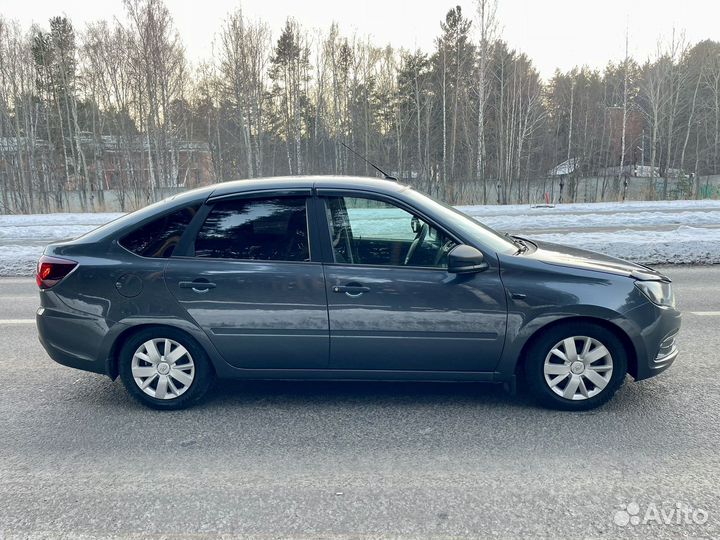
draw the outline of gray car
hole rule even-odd
[[[513,389],[519,379],[542,405],[568,410],[588,410],[609,400],[629,373],[636,381],[653,376],[670,367],[677,355],[676,337],[681,323],[669,278],[649,268],[590,252],[497,233],[456,210],[394,181],[352,177],[289,177],[223,183],[189,191],[124,216],[77,239],[49,245],[37,266],[41,305],[36,315],[40,339],[51,358],[63,365],[121,378],[128,391],[144,404],[161,409],[177,409],[199,401],[217,378],[266,379],[338,379],[496,382]]]

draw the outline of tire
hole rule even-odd
[[[176,410],[186,408],[200,401],[208,391],[214,379],[214,371],[204,350],[193,339],[183,332],[170,327],[152,327],[140,331],[130,336],[122,346],[119,356],[119,374],[124,385],[131,396],[146,406],[161,410]]]
[[[527,388],[534,399],[545,407],[570,411],[582,411],[599,407],[611,399],[624,380],[627,372],[627,351],[618,337],[612,332],[601,326],[589,323],[566,323],[542,332],[531,345],[524,359],[524,377]],[[575,355],[571,352],[574,345]]]

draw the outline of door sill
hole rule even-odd
[[[435,371],[380,370],[357,370],[307,369],[254,369],[240,368],[227,365],[227,369],[219,370],[218,374],[220,378],[259,379],[276,380],[280,379],[293,380],[355,380],[378,381],[403,381],[470,382],[474,381],[489,382],[497,381],[495,372]]]

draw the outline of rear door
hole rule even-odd
[[[239,197],[215,201],[203,208],[189,242],[184,239],[179,254],[170,259],[164,273],[168,288],[190,317],[204,330],[225,360],[236,367],[263,369],[327,368],[329,340],[325,286],[322,263],[312,261],[314,248],[307,216],[312,201],[310,189],[278,196],[264,195]]]
[[[331,369],[430,371],[492,371],[500,358],[506,329],[506,300],[496,261],[489,260],[490,268],[482,273],[459,275],[447,273],[447,254],[458,242],[437,226],[398,203],[358,194],[345,196],[327,192],[323,198],[328,231],[326,240],[332,261],[326,265],[330,335],[330,365]]]

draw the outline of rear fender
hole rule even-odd
[[[118,376],[117,362],[119,353],[122,345],[129,336],[142,329],[152,327],[171,327],[185,332],[192,338],[204,349],[216,372],[220,376],[232,369],[222,358],[212,343],[204,332],[189,321],[175,317],[161,318],[156,317],[148,318],[133,317],[124,320],[112,326],[103,341],[101,348],[101,358],[105,358],[106,373],[113,379]]]

